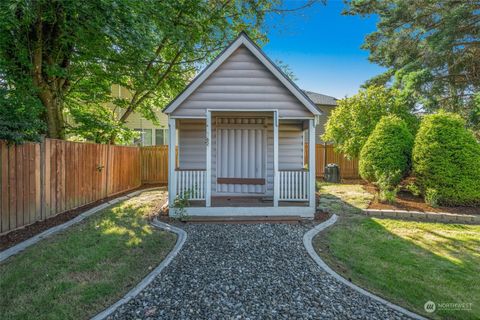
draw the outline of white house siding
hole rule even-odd
[[[259,110],[266,109],[279,109],[279,117],[312,117],[312,113],[250,52],[247,48],[242,45],[213,72],[171,115],[176,116],[193,116],[204,117],[207,109]]]

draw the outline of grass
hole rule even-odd
[[[375,196],[365,190],[361,184],[334,184],[317,181],[317,189],[320,194],[319,208],[323,211],[339,215],[360,213],[362,209],[366,209]]]
[[[94,215],[61,233],[42,241],[16,256],[12,257],[0,265],[0,319],[81,319],[91,317],[120,298],[163,260],[175,244],[176,236],[170,233],[157,230],[148,224],[148,217],[157,212],[165,195],[165,191],[154,190],[144,192],[138,196],[120,203]]]
[[[355,214],[354,209],[365,204],[367,198],[363,196],[359,185],[322,185],[322,192],[341,203],[328,203],[328,209],[337,210],[342,206],[348,207],[347,211],[340,214],[340,218],[338,223],[315,238],[314,245],[317,251],[328,264],[345,277],[364,288],[418,313],[437,319],[476,319],[480,313],[480,226],[433,223],[371,218]],[[437,308],[434,313],[425,313],[424,304],[428,301],[436,302]],[[465,305],[448,306],[447,303],[457,303]]]

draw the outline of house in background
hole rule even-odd
[[[176,155],[175,150],[178,145],[178,165],[169,167],[169,203],[173,205],[177,196],[189,198],[192,205],[184,209],[188,215],[212,216],[246,215],[265,216],[274,215],[313,217],[315,210],[315,122],[324,115],[304,92],[297,87],[250,39],[245,33],[241,33],[237,39],[229,46],[206,68],[187,87],[164,111],[168,115],[169,131],[169,163],[175,163]],[[309,160],[305,161],[305,142],[309,144]],[[170,215],[179,214],[178,208],[171,208]]]
[[[155,111],[155,113],[159,124],[155,124],[151,121],[144,118],[141,114],[134,112],[128,118],[126,124],[127,127],[139,133],[138,137],[131,141],[132,144],[142,146],[151,146],[168,145],[168,123],[167,116],[160,110]],[[116,98],[131,99],[131,94],[127,89],[117,85],[112,85],[112,95]]]
[[[133,112],[126,124],[127,127],[140,133],[140,136],[132,141],[132,144],[143,146],[151,146],[168,145],[168,118],[166,114],[157,109],[156,114],[159,123],[156,126],[152,121],[145,119],[141,114]],[[321,137],[325,130],[325,125],[331,112],[337,105],[336,98],[326,95],[304,90],[304,93],[314,102],[318,109],[324,113],[324,117],[319,118],[316,127],[316,144],[323,144],[324,142]],[[116,97],[128,98],[129,94],[128,90],[117,85],[112,85],[112,94]]]
[[[325,126],[328,119],[330,115],[332,110],[337,106],[337,99],[333,97],[326,95],[304,90],[304,92],[317,107],[319,109],[323,112],[324,116],[319,118],[316,127],[316,143],[321,144],[325,143],[321,138],[325,131]]]

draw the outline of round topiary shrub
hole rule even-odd
[[[360,175],[363,179],[376,184],[384,191],[388,189],[394,189],[409,170],[411,162],[411,155],[413,144],[413,137],[409,130],[405,121],[396,116],[384,116],[379,122],[367,140],[360,153],[359,168]]]
[[[431,198],[434,193],[436,202],[442,205],[480,205],[480,145],[474,137],[472,132],[466,129],[464,120],[456,114],[441,112],[441,113],[425,116],[421,122],[420,127],[415,139],[413,151],[413,170],[424,196]]]

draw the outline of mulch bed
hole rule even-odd
[[[111,200],[115,198],[120,197],[135,191],[150,188],[161,186],[165,186],[158,184],[150,184],[148,185],[144,185],[138,188],[121,193],[114,196],[97,201],[62,213],[42,221],[38,221],[20,229],[14,230],[6,234],[0,236],[0,250],[4,250],[32,237],[50,228],[64,223],[74,218],[84,212],[88,210]]]
[[[375,198],[370,204],[368,208],[371,209],[404,210],[412,211],[429,212],[439,212],[448,213],[476,215],[480,215],[480,207],[446,207],[442,206],[436,207],[432,207],[424,202],[422,197],[417,197],[406,191],[402,191],[398,192],[395,203],[391,204],[387,203],[383,203],[379,201],[376,189],[370,185],[366,185],[365,189],[371,193],[375,194]]]

